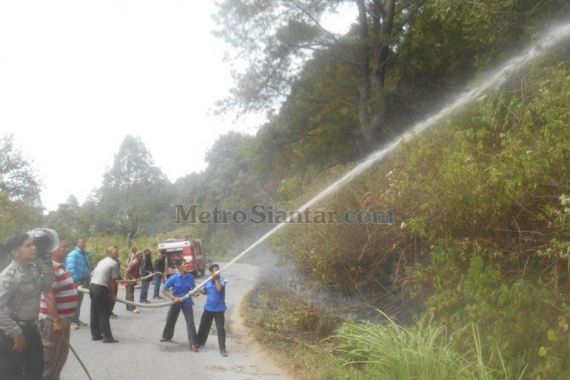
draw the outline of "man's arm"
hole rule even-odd
[[[116,298],[115,293],[116,295],[117,287],[118,285],[116,280],[115,279],[111,279],[109,286],[109,293],[110,298],[114,301]]]
[[[10,312],[7,305],[9,301],[14,294],[15,290],[18,285],[18,281],[12,276],[2,274],[0,277],[0,329],[13,338],[24,334],[19,326],[10,316]]]
[[[222,292],[225,286],[226,282],[224,279],[223,283],[220,278],[220,273],[219,271],[215,274],[214,274],[213,278],[216,290],[219,292]]]
[[[110,283],[109,284],[110,298],[113,300],[117,299],[116,298],[115,294],[116,294],[118,284],[117,283],[118,274],[119,268],[119,263],[115,262],[112,268],[111,275]]]
[[[52,290],[48,292],[43,294],[46,305],[48,309],[48,314],[51,318],[53,322],[53,333],[63,333],[64,327],[59,318],[57,311],[55,299],[55,294]]]
[[[165,282],[161,291],[163,294],[177,303],[181,302],[180,298],[173,295],[169,290],[172,286],[174,281],[174,276],[172,276]]]
[[[163,294],[177,303],[183,302],[181,301],[183,300],[179,297],[175,296],[170,292],[168,290],[164,290],[163,288],[162,292]]]

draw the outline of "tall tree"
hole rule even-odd
[[[218,33],[236,48],[237,56],[248,61],[249,65],[245,72],[236,73],[237,85],[230,98],[220,103],[222,109],[236,107],[244,112],[270,108],[284,99],[305,60],[313,55],[314,51],[337,45],[344,47],[345,54],[338,57],[352,63],[358,75],[355,82],[360,96],[358,113],[360,138],[366,147],[383,132],[385,115],[385,79],[391,53],[399,40],[396,34],[403,32],[407,23],[424,2],[423,0],[355,0],[358,16],[356,30],[342,37],[325,30],[321,24],[322,17],[344,3],[353,3],[353,1],[341,0],[332,1],[318,0],[261,1],[257,0],[225,0],[220,3],[217,19],[223,30]],[[399,23],[394,23],[397,15]]]
[[[155,164],[150,153],[142,142],[140,138],[127,135],[123,141],[111,167],[104,176],[103,184],[98,193],[98,211],[100,227],[108,232],[117,232],[125,235],[129,247],[133,238],[141,231],[152,232],[157,232],[158,227],[166,216],[169,198],[169,182],[167,178]]]

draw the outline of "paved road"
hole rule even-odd
[[[166,316],[167,308],[145,309],[139,314],[127,312],[124,304],[116,303],[115,312],[120,318],[111,320],[111,325],[115,338],[121,342],[117,344],[106,344],[91,341],[89,326],[72,332],[71,343],[87,366],[94,380],[125,379],[150,379],[157,378],[161,380],[176,379],[225,379],[229,380],[262,379],[279,380],[287,378],[282,373],[250,338],[239,317],[238,306],[243,297],[253,285],[258,274],[258,267],[245,264],[234,264],[223,274],[229,281],[226,293],[228,308],[226,315],[227,343],[228,357],[222,357],[219,353],[214,326],[206,344],[199,353],[189,352],[183,315],[180,314],[172,343],[159,343]],[[62,380],[79,380],[88,378],[71,352],[62,374]],[[194,319],[199,321],[205,297],[201,296],[195,299]],[[90,302],[87,295],[82,306],[82,320],[88,323]],[[119,298],[124,298],[124,289],[119,289]],[[138,289],[134,299],[138,300]]]

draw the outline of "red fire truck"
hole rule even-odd
[[[182,259],[190,263],[190,270],[196,277],[199,273],[202,277],[206,271],[206,258],[201,241],[199,239],[189,238],[184,238],[182,239],[169,239],[158,244],[158,248],[159,252],[164,252],[166,257],[165,274],[168,276],[176,272],[175,261]]]

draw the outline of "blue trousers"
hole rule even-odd
[[[160,296],[159,292],[162,278],[162,275],[160,274],[156,274],[153,276],[154,288],[154,292],[153,296],[154,298],[158,298]]]
[[[78,297],[79,297],[76,311],[72,318],[72,322],[78,324],[80,320],[79,319],[81,307],[83,301],[84,293],[80,292],[78,292]]]
[[[144,280],[141,282],[140,295],[140,302],[142,302],[147,301],[148,289],[149,289],[150,281],[152,280]]]

